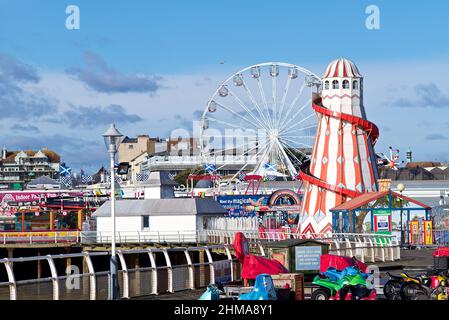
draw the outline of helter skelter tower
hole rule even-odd
[[[377,183],[378,176],[375,155],[373,147],[379,135],[378,128],[371,122],[367,121],[363,103],[363,78],[355,64],[346,59],[338,59],[331,62],[327,68],[322,78],[322,87],[321,94],[314,95],[312,106],[318,117],[318,126],[310,164],[302,167],[299,175],[306,185],[302,205],[299,231],[303,234],[327,233],[332,231],[332,216],[329,210],[338,205],[364,193],[378,190]]]

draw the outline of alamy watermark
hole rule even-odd
[[[380,10],[378,6],[374,5],[370,5],[366,7],[365,12],[368,16],[367,16],[365,21],[365,25],[368,30],[379,30],[380,28]]]
[[[67,5],[65,12],[68,16],[66,18],[65,25],[67,30],[79,30],[80,28],[80,10],[78,6],[76,5],[69,5],[68,7]]]

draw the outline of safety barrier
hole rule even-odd
[[[323,241],[330,244],[330,253],[348,256],[355,256],[364,261],[392,261],[400,259],[400,245],[398,240],[395,236],[374,234],[357,233],[335,233],[309,234],[305,235],[279,232],[261,232],[255,230],[251,231],[242,231],[252,244],[252,251],[256,253],[262,253],[264,248],[260,245],[261,241],[277,241],[285,239],[308,238]],[[192,244],[196,243],[228,245],[232,244],[237,230],[206,230],[202,231],[166,231],[162,232],[142,231],[116,232],[115,239],[117,243],[136,243],[140,244],[151,243],[165,243]],[[99,244],[110,243],[112,239],[111,232],[83,231],[54,231],[52,232],[10,232],[0,233],[4,244],[15,243],[68,243]],[[440,240],[446,240],[447,234],[436,234]]]
[[[117,250],[119,263],[118,280],[121,298],[129,298],[206,287],[210,282],[239,280],[240,263],[233,259],[229,246],[224,245],[171,248],[149,248],[137,250]],[[109,268],[110,252],[90,252],[17,258],[10,258],[0,259],[0,283],[0,299],[34,299],[72,300],[77,299],[94,300],[107,299],[110,273]],[[37,265],[38,272],[48,272],[47,276],[22,279],[24,270],[29,270],[32,264]],[[20,269],[22,273],[16,270]]]
[[[330,244],[329,252],[333,254],[344,256],[355,256],[362,261],[373,262],[380,261],[382,262],[400,260],[400,244],[396,236],[388,235],[358,233],[337,233],[307,234],[307,235],[287,233],[274,232],[242,231],[250,242],[261,244],[265,241],[272,242],[287,239],[312,239],[321,241]],[[207,243],[215,243],[232,244],[236,231],[207,230],[203,232],[207,234]]]
[[[200,242],[200,233],[196,231],[117,231],[115,237],[116,242],[121,243],[195,243]],[[82,231],[80,235],[82,243],[111,243],[112,237],[112,232],[88,231]]]
[[[65,230],[61,231],[28,231],[22,232],[16,231],[0,232],[0,243],[5,244],[22,243],[26,244],[47,243],[75,243],[79,242],[80,238],[80,232],[75,230]]]

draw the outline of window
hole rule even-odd
[[[329,81],[325,81],[324,88],[326,90],[330,89],[329,88]]]
[[[133,149],[134,146],[131,144],[129,146],[128,144],[128,149]]]
[[[344,80],[342,84],[342,88],[345,89],[349,89],[350,87],[349,82],[348,80]]]
[[[149,227],[149,216],[144,216],[143,215],[142,220],[143,229],[148,229]]]
[[[358,81],[356,80],[354,80],[352,84],[352,89],[356,89],[354,90],[358,89]]]
[[[339,84],[338,80],[333,80],[332,83],[332,89],[339,89]]]

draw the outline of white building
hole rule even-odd
[[[135,237],[138,231],[143,236],[154,236],[156,232],[167,235],[174,235],[178,233],[194,235],[196,232],[204,230],[210,225],[210,220],[218,217],[222,217],[228,212],[219,203],[211,199],[191,198],[176,198],[172,199],[144,199],[140,200],[128,199],[116,201],[116,231],[124,236]],[[111,233],[112,227],[112,220],[110,214],[110,200],[95,211],[93,215],[96,219],[97,231],[98,235]]]

